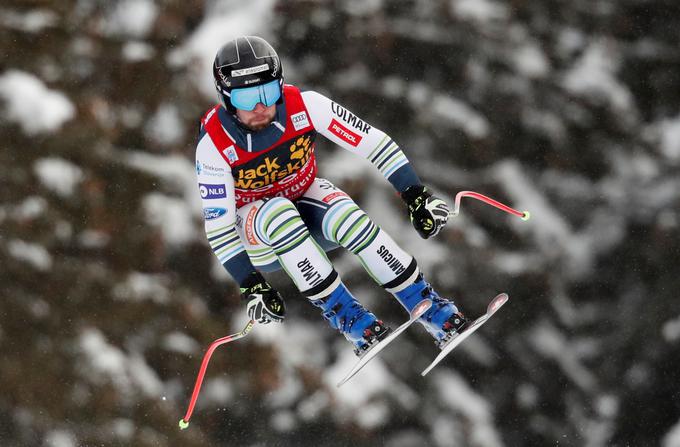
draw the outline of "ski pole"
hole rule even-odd
[[[484,195],[473,191],[461,191],[456,195],[455,200],[454,210],[449,213],[449,216],[454,217],[458,215],[460,210],[460,203],[463,197],[470,197],[484,202],[510,214],[512,214],[526,221],[530,219],[530,215],[529,211],[520,212],[506,205]]]
[[[246,325],[243,330],[237,333],[226,336],[213,341],[207,350],[203,358],[201,365],[194,387],[187,411],[184,417],[179,422],[179,426],[181,430],[188,428],[190,419],[193,412],[209,361],[215,349],[219,346],[239,339],[246,336],[251,330],[254,327],[255,321],[251,319]]]

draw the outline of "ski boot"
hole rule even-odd
[[[377,319],[374,314],[365,309],[348,290],[342,282],[328,297],[312,301],[314,305],[321,308],[323,317],[327,320],[330,326],[340,331],[354,346],[354,353],[361,358],[368,350],[389,333],[390,329],[382,321]]]
[[[438,295],[437,293],[428,282],[424,280],[423,275],[419,274],[415,282],[399,292],[393,293],[402,306],[409,312],[421,301],[426,298],[432,300],[432,307],[420,317],[419,321],[432,336],[435,340],[435,344],[440,348],[444,346],[453,336],[461,331],[470,321],[458,309],[452,301]]]

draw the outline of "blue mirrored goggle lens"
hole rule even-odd
[[[254,110],[257,104],[261,103],[268,107],[275,104],[279,99],[281,95],[281,89],[278,80],[275,80],[259,86],[233,89],[231,92],[230,101],[232,105],[238,109],[249,111]]]

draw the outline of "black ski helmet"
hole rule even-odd
[[[240,36],[223,45],[216,54],[213,66],[213,74],[219,101],[224,108],[235,114],[235,109],[230,101],[231,89],[261,85],[274,80],[278,80],[281,88],[283,88],[283,70],[277,53],[267,41],[259,37],[253,36]]]

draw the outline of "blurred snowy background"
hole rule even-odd
[[[680,446],[680,45],[680,3],[675,0],[446,0],[383,1],[379,0],[164,0],[5,0],[0,7],[0,440],[2,446],[428,446]],[[219,349],[213,357],[190,429],[178,430],[204,350],[212,340],[240,329],[246,320],[236,286],[218,264],[204,239],[192,158],[200,115],[215,102],[210,66],[218,46],[238,34],[259,34],[272,42],[282,56],[287,81],[328,95],[399,141],[425,182],[450,200],[462,189],[478,190],[533,214],[527,223],[473,201],[463,203],[463,212],[436,240],[420,241],[389,185],[372,168],[320,138],[316,148],[322,174],[344,188],[417,259],[441,293],[454,297],[469,315],[478,315],[496,292],[508,291],[512,300],[485,328],[424,379],[418,374],[437,353],[427,333],[416,327],[339,391],[334,384],[353,360],[350,347],[279,273],[269,277],[287,298],[290,316],[284,326],[256,328],[251,337]],[[332,259],[355,293],[393,326],[406,317],[395,301],[375,286],[353,256],[337,252]]]

